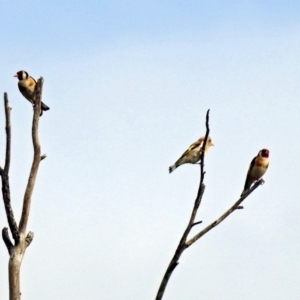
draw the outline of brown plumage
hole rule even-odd
[[[188,163],[194,164],[198,162],[200,160],[201,156],[201,149],[203,145],[203,142],[205,137],[201,137],[201,138],[192,144],[190,146],[182,155],[173,165],[169,167],[169,173],[173,172],[176,168],[183,164]],[[212,141],[210,137],[208,137],[205,147],[205,151],[203,152],[207,153],[208,149],[213,145]]]
[[[269,150],[265,149],[261,149],[263,150],[260,150],[257,156],[253,158],[251,162],[248,170],[246,179],[243,192],[242,192],[241,196],[248,190],[249,190],[252,184],[263,176],[267,170],[269,165]]]

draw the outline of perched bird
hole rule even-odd
[[[260,150],[257,156],[253,158],[249,167],[249,168],[246,179],[244,189],[241,195],[242,196],[245,192],[249,190],[252,184],[263,176],[267,170],[269,163],[269,150],[265,149],[261,149],[263,150]]]
[[[22,70],[13,75],[19,79],[18,84],[19,89],[23,96],[28,100],[34,105],[33,100],[34,102],[33,96],[34,98],[34,93],[36,85],[36,83],[35,79],[30,76],[29,75],[26,71]],[[42,115],[42,112],[50,109],[47,105],[42,102],[41,103],[41,114],[39,115]]]
[[[183,164],[188,163],[194,164],[198,162],[200,160],[201,156],[201,149],[203,145],[203,142],[205,137],[201,137],[201,138],[192,144],[190,146],[182,155],[173,165],[169,167],[169,173],[173,172],[176,168]],[[203,152],[207,153],[208,149],[213,145],[212,141],[210,137],[208,137],[207,140],[205,147],[205,151]]]

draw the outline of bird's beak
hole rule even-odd
[[[18,74],[16,74],[12,77],[18,77]]]
[[[211,144],[211,146],[214,146],[214,144]]]

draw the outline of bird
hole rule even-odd
[[[34,101],[33,96],[34,98],[34,93],[36,85],[36,82],[34,78],[29,75],[26,71],[23,70],[19,71],[13,76],[16,77],[19,79],[18,84],[19,89],[22,95],[34,105]],[[45,103],[41,102],[41,112],[40,116],[42,115],[43,111],[46,111],[50,109]]]
[[[190,146],[174,164],[169,167],[169,173],[173,172],[176,168],[183,164],[188,163],[194,164],[198,162],[201,158],[201,155],[202,151],[201,151],[205,137],[200,137],[197,141],[190,145]],[[203,152],[207,153],[207,152],[210,147],[210,146],[214,146],[210,137],[208,137],[207,140],[205,147],[205,151]]]
[[[258,180],[264,175],[268,168],[269,164],[269,150],[267,149],[263,149],[259,151],[257,156],[253,158],[253,159],[250,164],[247,174],[243,192],[242,192],[241,196],[243,196],[250,188],[253,183]]]

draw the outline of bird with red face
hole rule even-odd
[[[250,189],[251,185],[256,181],[258,180],[264,175],[268,168],[269,164],[269,150],[267,149],[263,149],[261,150],[260,150],[257,156],[253,158],[253,159],[250,164],[245,183],[244,189],[241,195],[241,196]]]
[[[26,71],[22,70],[13,75],[19,79],[18,84],[19,89],[22,95],[34,105],[33,100],[34,102],[33,96],[34,98],[34,93],[36,85],[36,83],[35,79],[30,76]],[[46,111],[50,109],[47,105],[42,102],[41,103],[41,114],[39,115],[42,115],[43,111]]]

